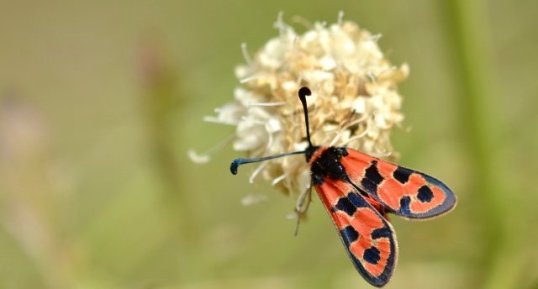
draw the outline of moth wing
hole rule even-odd
[[[390,224],[360,193],[352,184],[339,180],[326,179],[320,184],[314,187],[330,215],[339,233],[347,251],[358,272],[371,284],[377,287],[384,286],[391,277],[397,260],[397,243],[393,228]]]
[[[348,154],[342,157],[341,162],[353,184],[370,195],[388,209],[388,211],[404,217],[416,219],[421,219],[434,217],[445,213],[451,210],[456,204],[456,198],[453,192],[444,184],[440,181],[426,174],[397,165],[368,155],[351,149],[347,149]]]

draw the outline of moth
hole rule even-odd
[[[424,173],[403,167],[350,148],[330,146],[316,146],[311,143],[309,121],[306,97],[312,93],[308,87],[301,87],[297,93],[302,104],[306,128],[308,147],[304,150],[257,158],[238,158],[231,163],[230,170],[235,176],[240,165],[265,161],[292,155],[303,154],[310,167],[311,175],[311,183],[328,212],[355,267],[362,277],[373,286],[382,287],[389,281],[395,268],[398,248],[394,229],[388,220],[387,214],[393,214],[410,219],[428,219],[447,213],[456,206],[456,195],[443,183],[437,179]],[[302,213],[301,209],[297,209],[298,213]]]

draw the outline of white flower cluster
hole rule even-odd
[[[400,111],[402,98],[397,91],[397,84],[406,79],[409,69],[406,64],[396,68],[385,58],[378,46],[378,37],[359,27],[355,23],[341,20],[329,26],[322,23],[315,23],[312,28],[301,35],[280,19],[274,24],[279,31],[279,36],[269,40],[253,59],[245,52],[246,64],[237,67],[236,74],[242,84],[234,91],[235,101],[216,109],[216,116],[206,117],[207,121],[237,126],[233,144],[235,150],[244,152],[248,157],[257,157],[298,150],[306,148],[306,134],[301,105],[297,95],[298,89],[303,86],[309,86],[313,93],[308,100],[313,145],[324,145],[347,146],[375,156],[386,157],[394,153],[389,139],[391,129],[402,122],[403,116]],[[271,182],[285,191],[301,193],[309,187],[310,177],[304,157],[296,156],[261,163],[251,176],[251,182],[258,176]]]

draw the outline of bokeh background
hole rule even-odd
[[[410,63],[411,77],[399,88],[404,97],[405,128],[394,132],[393,139],[403,164],[436,175],[450,185],[459,197],[459,206],[449,215],[425,223],[393,218],[401,250],[397,270],[387,288],[538,288],[538,140],[537,21],[538,1],[386,1],[249,1],[245,0],[153,1],[4,1],[0,1],[0,288],[369,288],[353,268],[324,209],[316,199],[297,237],[293,236],[295,222],[287,219],[296,200],[262,184],[248,184],[248,173],[233,177],[227,167],[236,154],[228,145],[216,151],[210,163],[200,166],[189,161],[187,149],[205,150],[230,137],[234,128],[202,122],[203,116],[212,114],[214,108],[231,100],[234,87],[238,85],[232,70],[243,61],[239,44],[246,42],[252,54],[278,32],[271,27],[280,10],[289,24],[296,14],[312,21],[336,21],[338,11],[373,33],[383,34],[379,44],[394,64]],[[245,207],[240,201],[253,196],[264,201]]]

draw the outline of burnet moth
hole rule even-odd
[[[449,212],[456,205],[456,198],[453,192],[442,182],[426,174],[385,161],[346,147],[316,146],[311,143],[306,96],[311,95],[310,88],[302,87],[298,92],[304,114],[308,145],[305,150],[257,158],[238,158],[231,163],[230,170],[235,175],[240,165],[264,161],[292,155],[303,154],[311,169],[311,183],[328,212],[341,236],[344,246],[357,270],[368,283],[381,288],[390,280],[395,267],[398,247],[394,230],[386,216],[390,213],[410,219],[427,219]],[[308,207],[301,204],[296,209],[298,220]],[[305,192],[306,196],[300,196],[299,200],[310,202],[310,192]]]

